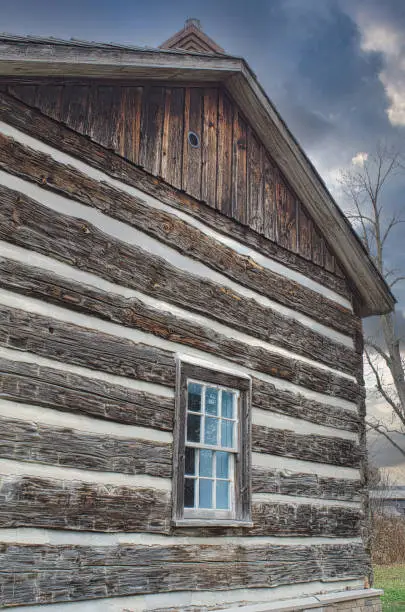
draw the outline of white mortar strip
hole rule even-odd
[[[49,155],[58,162],[72,166],[95,180],[105,182],[126,193],[142,200],[150,206],[167,212],[174,215],[200,230],[205,234],[226,245],[242,255],[249,256],[260,265],[276,272],[299,283],[352,310],[352,306],[349,300],[300,273],[295,271],[248,247],[231,238],[213,230],[200,221],[188,214],[163,203],[155,198],[134,187],[128,185],[91,166],[36,139],[5,123],[0,121],[0,131],[23,144]]]
[[[98,288],[123,297],[138,299],[148,306],[152,307],[162,312],[169,312],[177,317],[200,325],[222,334],[228,338],[237,340],[251,346],[257,346],[281,355],[293,358],[323,370],[332,372],[349,379],[355,381],[355,377],[330,367],[313,359],[308,358],[246,334],[202,315],[196,314],[163,301],[152,298],[138,291],[128,289],[101,279],[95,275],[86,273],[79,279],[73,267],[63,264],[63,271],[56,265],[44,269],[52,271],[75,281],[88,283]],[[12,246],[0,240],[0,256],[8,257],[26,264],[33,265],[33,259],[30,251],[20,248],[14,251]],[[42,260],[49,264],[49,257],[42,256]],[[105,285],[109,285],[108,290]]]
[[[267,454],[254,452],[252,454],[252,465],[258,467],[266,469],[279,471],[287,475],[292,475],[302,473],[317,475],[322,477],[352,480],[360,480],[361,475],[359,470],[355,468],[340,467],[332,465],[295,459]]]
[[[292,431],[301,434],[311,434],[324,436],[341,438],[358,442],[358,434],[354,432],[338,429],[332,426],[319,425],[305,420],[283,415],[269,411],[257,408],[253,408],[252,413],[252,423],[262,426]]]
[[[247,298],[253,299],[263,306],[301,322],[305,326],[349,347],[353,348],[354,344],[352,338],[320,323],[295,310],[281,305],[267,297],[232,280],[202,263],[184,255],[144,233],[93,208],[82,204],[45,189],[6,172],[0,170],[0,183],[14,190],[19,191],[55,211],[89,222],[105,233],[131,245],[137,246],[150,254],[157,255],[179,269],[226,287]]]
[[[311,506],[332,507],[341,507],[357,509],[361,509],[362,505],[360,501],[352,501],[334,500],[309,497],[267,493],[254,493],[252,496],[252,503],[275,503],[282,504],[303,505],[310,504]]]
[[[361,537],[345,538],[320,537],[244,536],[215,536],[207,537],[185,536],[167,536],[162,534],[140,533],[125,533],[121,532],[111,533],[79,531],[38,528],[0,529],[0,542],[11,543],[22,543],[61,545],[77,545],[112,546],[123,544],[149,546],[161,546],[206,545],[220,546],[223,542],[230,545],[241,545],[252,548],[266,546],[308,546],[333,544],[340,545],[362,544]]]
[[[42,607],[47,612],[149,612],[157,609],[174,608],[178,609],[189,606],[208,606],[240,604],[246,604],[241,607],[239,605],[234,609],[239,612],[250,612],[247,604],[263,604],[262,610],[266,610],[268,605],[274,606],[274,602],[287,603],[283,600],[307,597],[305,603],[310,607],[312,602],[319,605],[319,600],[311,597],[320,593],[330,593],[363,588],[363,580],[353,579],[344,581],[303,583],[272,588],[240,589],[225,591],[187,591],[163,593],[154,595],[140,595],[55,604],[47,604]],[[18,612],[38,612],[41,606],[18,606],[11,608]],[[227,611],[223,608],[223,612]]]
[[[50,317],[63,322],[68,322],[118,337],[127,339],[137,343],[143,343],[177,353],[184,352],[184,346],[174,342],[159,338],[152,334],[129,328],[94,317],[49,304],[36,299],[3,290],[0,294],[0,303],[7,306],[24,310],[28,312]],[[266,374],[238,365],[233,370],[236,374],[238,370],[248,375],[252,375],[269,382],[281,389],[287,389],[324,403],[348,408],[357,411],[356,405],[351,402],[316,392],[308,390],[298,385],[272,377]],[[187,347],[188,355],[202,359],[205,364],[208,360],[219,367],[230,368],[230,362],[225,359],[206,353],[191,347]]]
[[[109,420],[105,420],[94,418],[79,414],[60,411],[35,405],[31,405],[0,399],[0,416],[62,428],[67,428],[91,434],[120,438],[137,439],[171,444],[173,440],[172,433],[149,428],[119,423]]]
[[[15,349],[0,347],[0,357],[5,359],[47,367],[107,383],[113,385],[117,385],[137,391],[148,393],[172,399],[174,396],[174,389],[161,385],[153,383],[145,382],[139,380],[107,373],[75,365],[65,362],[61,362],[27,352],[22,352]]]
[[[108,485],[112,485],[132,487],[150,488],[170,492],[171,490],[171,479],[167,478],[162,478],[145,475],[132,475],[115,472],[92,471],[83,469],[69,468],[32,462],[23,462],[6,459],[0,459],[0,473],[2,478],[8,478],[14,476],[23,476],[56,479],[67,482],[82,481],[99,485],[102,489],[103,493],[108,493]]]

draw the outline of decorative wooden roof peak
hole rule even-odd
[[[159,48],[164,49],[181,49],[192,52],[199,52],[213,54],[223,54],[224,50],[218,45],[207,35],[202,30],[200,20],[193,18],[187,19],[183,28],[163,43]]]

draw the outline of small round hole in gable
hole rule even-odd
[[[194,132],[190,131],[188,134],[188,141],[191,147],[196,148],[198,148],[200,145],[200,140],[198,135]]]

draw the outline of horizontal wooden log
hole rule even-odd
[[[252,380],[252,402],[254,407],[269,411],[307,420],[311,422],[335,428],[354,432],[358,432],[360,420],[358,413],[350,409],[346,409],[308,399],[301,394],[276,388],[273,384],[254,377]]]
[[[324,499],[354,501],[361,501],[362,486],[360,480],[341,479],[328,477],[323,477],[316,474],[306,473],[295,473],[286,471],[272,470],[253,465],[252,470],[252,493],[270,493],[286,495],[310,497]]]
[[[58,410],[77,413],[122,423],[149,427],[169,431],[173,429],[174,400],[163,396],[159,396],[117,385],[108,384],[98,379],[90,378],[35,364],[0,358],[0,397],[14,401],[42,406]],[[252,385],[253,407],[267,410],[336,428],[357,431],[358,416],[352,411],[340,409],[308,400],[301,395],[277,389],[270,383],[253,378]]]
[[[114,531],[167,533],[170,527],[171,511],[171,496],[169,492],[145,487],[139,488],[106,484],[97,484],[77,481],[59,480],[29,476],[14,476],[0,475],[0,528],[30,527],[40,527],[56,529],[109,532]]]
[[[73,429],[68,427],[58,427],[36,422],[4,417],[0,417],[0,457],[17,461],[41,463],[81,469],[130,474],[140,474],[171,479],[172,471],[172,444],[164,443],[137,438],[120,437],[116,435],[97,434]]]
[[[252,513],[253,527],[243,530],[243,535],[258,536],[270,536],[337,537],[359,537],[361,533],[361,523],[363,516],[361,511],[350,507],[328,506],[308,503],[304,503],[254,502],[252,506]],[[214,526],[204,527],[190,526],[184,527],[176,527],[175,535],[186,535],[198,537],[217,536],[216,537],[241,535],[241,528]]]
[[[264,349],[246,344],[228,337],[209,328],[152,307],[135,298],[128,299],[116,294],[111,294],[96,288],[63,278],[51,272],[0,257],[0,287],[42,299],[55,304],[92,315],[129,327],[136,328],[148,333],[216,355],[245,366],[273,375],[283,367],[285,372],[280,376],[298,384],[305,375],[309,381],[307,385],[318,390],[325,384],[324,391],[339,378],[301,362],[289,359]],[[341,379],[339,383],[344,388],[348,380]]]
[[[346,281],[321,267],[280,246],[249,228],[241,224],[167,184],[162,180],[150,175],[109,150],[91,141],[87,138],[46,117],[38,111],[29,107],[4,93],[0,93],[0,119],[40,140],[85,162],[109,175],[137,188],[171,206],[188,213],[222,234],[229,236],[267,256],[316,281],[347,298],[351,299],[351,292]]]
[[[147,546],[143,545],[90,546],[6,544],[1,547],[0,582],[5,607],[20,605],[81,601],[99,598],[182,591],[227,590],[242,588],[266,588],[305,582],[362,578],[368,570],[368,559],[361,544],[310,546],[271,546],[209,545]]]
[[[159,258],[107,236],[92,226],[77,219],[53,212],[20,194],[1,186],[0,195],[2,205],[0,209],[0,237],[16,244],[46,253],[94,273],[103,275],[107,279],[153,294],[158,286],[158,297],[163,298],[175,294],[185,309],[204,310],[203,314],[210,315],[213,310],[218,309],[218,318],[229,321],[231,309],[235,312],[235,322],[243,321],[258,308],[267,311],[253,300],[244,300],[220,286],[176,269]],[[364,392],[356,383],[304,362],[292,359],[271,351],[243,344],[251,362],[248,366],[320,392],[335,395],[351,401],[355,401]],[[226,339],[229,351],[237,341]]]
[[[139,438],[120,437],[116,435],[96,434],[67,427],[51,426],[34,420],[30,421],[7,417],[0,417],[0,457],[20,461],[50,464],[84,469],[132,474],[146,474],[158,477],[170,478],[172,474],[172,448],[170,444],[153,442]],[[252,430],[252,450],[256,452],[347,467],[359,467],[359,447],[352,441],[332,437],[298,434],[294,432],[253,425]]]
[[[312,434],[300,434],[287,430],[283,430],[252,424],[252,450],[256,452],[322,463],[355,468],[359,467],[361,455],[358,444],[354,441],[335,437],[330,437]]]
[[[358,328],[356,319],[347,308],[296,282],[259,265],[250,258],[239,254],[233,249],[206,235],[200,230],[171,214],[151,207],[141,200],[107,184],[94,180],[78,170],[55,161],[52,157],[21,144],[4,134],[0,134],[0,167],[7,171],[34,182],[41,186],[98,209],[110,216],[133,226],[186,255],[198,260],[235,281],[256,291],[281,304],[306,315],[345,334],[351,333]],[[308,342],[295,342],[296,348],[307,352],[306,346]],[[274,319],[283,322],[283,318],[274,313]],[[285,337],[281,336],[279,341],[287,342]],[[324,351],[329,351],[327,341]],[[328,360],[328,356],[324,354],[323,359]]]
[[[173,386],[175,381],[175,365],[173,353],[148,345],[121,338],[55,319],[0,305],[0,345],[6,347],[28,352],[96,370],[141,380]]]
[[[173,425],[174,399],[145,392],[114,384],[110,384],[98,379],[82,376],[61,370],[32,363],[16,361],[0,358],[0,396],[4,399],[41,406],[62,411],[71,412],[122,423],[167,431],[172,431]]]
[[[1,274],[1,286],[9,290],[36,296],[56,304],[61,303],[74,309],[93,314],[96,309],[97,315],[123,324],[135,326],[138,321],[151,321],[148,326],[148,331],[156,333],[155,329],[172,328],[179,318],[146,306],[138,299],[129,300],[116,294],[110,294],[106,292],[87,287],[83,284],[63,278],[51,272],[36,268],[11,260],[0,258]],[[359,368],[357,355],[354,350],[337,343],[293,320],[272,312],[268,311],[265,330],[262,326],[251,328],[249,322],[244,323],[245,331],[267,341],[350,374],[356,374]],[[140,314],[131,318],[128,314],[133,311]],[[182,327],[192,326],[188,322],[182,321]],[[307,347],[301,351],[301,345]],[[168,330],[164,336],[170,335]],[[156,326],[152,325],[156,319]]]
[[[168,492],[154,489],[89,483],[28,476],[11,476],[3,475],[1,479],[0,500],[0,528],[33,527],[44,527],[56,529],[110,532],[151,532],[168,533],[171,511],[170,496]],[[254,535],[351,537],[359,535],[359,522],[362,516],[359,510],[343,506],[324,506],[307,503],[306,504],[270,502],[253,502],[253,527],[247,528],[217,526],[203,527],[171,527],[172,533],[180,535]]]

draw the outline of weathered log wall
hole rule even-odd
[[[355,438],[361,424],[357,410],[363,399],[359,350],[362,327],[350,307],[351,294],[343,278],[312,262],[307,242],[306,259],[252,230],[160,182],[103,147],[0,94],[0,118],[74,157],[60,158],[19,133],[0,129],[0,417],[0,528],[17,532],[61,534],[63,543],[83,535],[92,545],[3,544],[0,577],[3,606],[79,601],[95,598],[182,591],[270,588],[305,582],[359,580],[368,570],[368,559],[358,538],[364,517],[360,502],[363,489],[359,469],[364,452]],[[252,454],[253,523],[252,527],[174,527],[171,523],[172,442],[176,352],[217,364],[252,376]],[[169,161],[171,141],[180,134],[165,112],[160,163],[140,141],[137,152],[155,173],[164,165],[175,181],[186,181],[189,192],[195,188],[196,169],[203,162],[202,199],[217,198],[206,178],[213,172],[206,151],[216,137],[210,123],[216,112],[209,89],[201,104],[211,118],[203,128],[210,137],[185,170],[182,158]],[[97,538],[111,533],[141,538],[148,546],[137,544],[100,547]],[[236,162],[256,165],[262,154],[258,141],[237,152]],[[261,206],[256,179],[247,173],[245,188],[255,219]],[[159,107],[157,98],[140,122],[152,131]],[[165,104],[180,109],[183,100],[174,89]],[[247,245],[267,260],[266,266],[245,255]],[[218,190],[225,195],[230,180],[225,171],[218,179]],[[97,177],[84,165],[77,168],[76,157],[105,173]],[[123,238],[108,228],[111,219],[122,224]],[[218,132],[219,145],[225,151],[230,136]],[[195,108],[197,93],[191,91],[184,105]],[[212,537],[233,537],[222,545],[212,546]],[[99,134],[104,125],[102,117],[90,135]],[[243,199],[234,202],[243,218]],[[196,538],[199,544],[185,543],[183,536]],[[195,125],[195,111],[189,114],[189,126]],[[239,122],[232,128],[241,132],[247,127]],[[269,264],[274,260],[284,266],[276,270]],[[148,245],[158,240],[158,254]],[[127,133],[125,147],[135,145]],[[321,542],[334,537],[335,545]],[[124,181],[112,184],[108,176]]]
[[[366,573],[368,562],[360,545],[280,546],[245,547],[232,545],[188,546],[135,546],[127,545],[106,547],[34,545],[21,545],[11,544],[3,547],[0,563],[3,600],[5,606],[31,603],[68,602],[145,593],[166,593],[174,591],[207,590],[213,589],[218,591],[241,588],[266,588],[295,582],[326,581],[338,578],[358,578]]]
[[[143,84],[127,86],[113,84],[64,82],[60,84],[11,85],[6,89],[12,95],[105,147],[112,150],[155,176],[159,176],[175,187],[244,224],[285,248],[339,276],[343,276],[331,249],[289,186],[286,180],[236,106],[224,91],[217,88],[153,86]],[[192,147],[187,139],[190,130],[201,140],[198,147]]]

